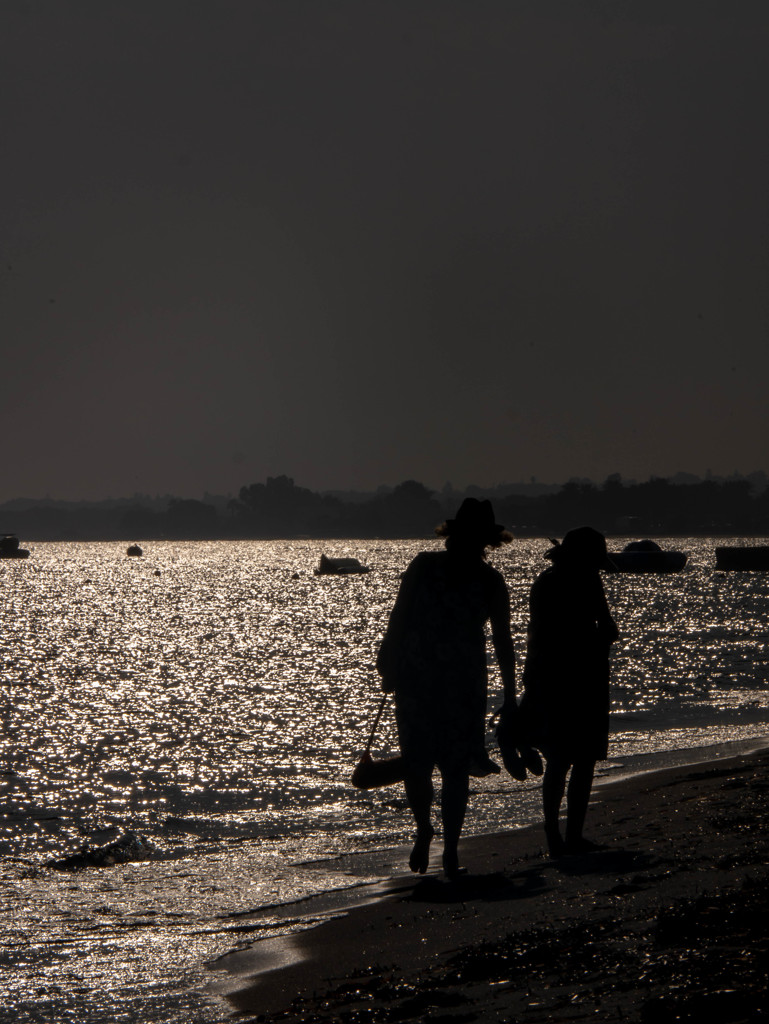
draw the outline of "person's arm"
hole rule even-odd
[[[607,648],[618,639],[619,632],[615,622],[612,617],[610,612],[601,580],[599,577],[596,598],[596,618],[598,634],[602,641],[606,643]]]
[[[510,596],[506,585],[500,576],[499,586],[495,591],[490,619],[493,645],[502,680],[504,700],[502,710],[506,713],[516,710],[515,667],[515,657],[510,625]]]
[[[402,577],[399,589],[377,657],[376,668],[382,679],[382,689],[386,692],[391,692],[395,689],[403,636],[408,617],[408,613],[419,570],[416,558],[409,565]]]

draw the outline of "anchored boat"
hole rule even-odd
[[[362,565],[356,558],[336,557],[331,557],[321,554],[318,567],[315,570],[315,575],[323,575],[328,574],[341,575],[365,573],[369,572],[369,568]]]
[[[682,571],[687,561],[687,554],[679,551],[665,551],[655,542],[647,539],[628,543],[621,552],[609,552],[609,559],[613,566],[611,571],[635,573],[665,573]]]
[[[29,550],[21,548],[18,537],[14,534],[5,534],[0,537],[0,558],[18,558],[23,559],[29,557]]]

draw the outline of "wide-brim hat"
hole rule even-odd
[[[507,532],[504,526],[495,522],[494,512],[490,501],[466,497],[463,501],[454,518],[446,520],[445,529],[445,535],[453,537],[460,536],[479,540],[489,544],[498,542]]]
[[[564,536],[561,542],[553,541],[553,547],[544,553],[544,557],[554,562],[563,562],[587,566],[598,569],[613,569],[613,564],[609,558],[605,538],[600,532],[587,526],[569,530]]]

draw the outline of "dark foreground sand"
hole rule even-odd
[[[768,881],[769,750],[639,777],[601,788],[588,816],[591,837],[609,844],[606,850],[554,861],[545,857],[539,828],[467,839],[460,849],[470,874],[458,882],[447,883],[437,871],[415,881],[401,878],[393,882],[393,892],[297,936],[293,952],[302,960],[252,978],[241,977],[242,988],[227,995],[246,1021],[358,1024],[430,1020],[434,1024],[591,1021],[718,1024],[768,1021],[769,919]],[[248,972],[248,956],[259,957],[258,942],[254,950],[218,965]]]

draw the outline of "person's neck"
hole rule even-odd
[[[457,565],[470,566],[481,564],[485,558],[485,549],[483,548],[461,546],[448,548],[447,551],[453,563]]]

